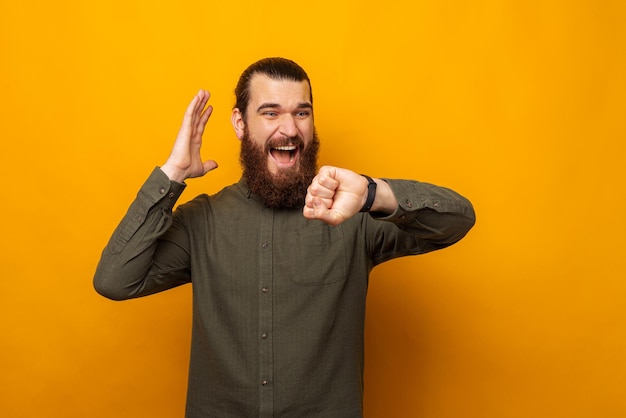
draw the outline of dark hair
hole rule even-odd
[[[250,84],[252,77],[256,74],[263,74],[274,80],[307,81],[309,85],[309,90],[311,102],[313,101],[311,83],[309,78],[305,70],[292,60],[278,57],[272,57],[259,60],[247,67],[241,75],[235,89],[236,102],[234,108],[238,108],[245,122],[248,103],[250,98]]]

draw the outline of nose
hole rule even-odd
[[[279,133],[289,138],[294,138],[297,134],[297,129],[296,122],[293,115],[287,113],[282,116],[281,121],[279,128]]]

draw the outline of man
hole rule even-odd
[[[463,237],[475,222],[471,203],[453,191],[417,181],[372,179],[343,168],[325,166],[316,171],[318,143],[313,120],[313,102],[309,77],[295,62],[280,58],[268,58],[253,64],[243,72],[235,91],[237,101],[230,120],[241,143],[242,179],[213,196],[201,195],[171,211],[188,178],[203,176],[217,167],[216,162],[199,158],[203,132],[211,113],[208,92],[200,91],[189,105],[169,159],[152,173],[104,250],[93,283],[100,294],[118,300],[144,296],[190,282],[193,286],[192,342],[186,417],[309,417],[340,418],[362,417],[365,304],[369,272],[378,264],[396,257],[423,253],[449,246]]]

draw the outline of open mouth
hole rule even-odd
[[[282,165],[289,165],[293,164],[297,156],[298,152],[298,147],[294,145],[287,145],[283,146],[273,147],[270,150],[270,154],[276,162]]]

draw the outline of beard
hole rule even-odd
[[[260,197],[266,206],[273,209],[280,208],[294,209],[303,207],[308,188],[316,174],[317,168],[317,157],[320,144],[315,130],[312,139],[306,147],[300,138],[286,138],[267,141],[264,146],[257,145],[250,137],[246,126],[241,143],[240,160],[243,170],[243,175],[252,193]],[[285,169],[279,169],[273,175],[268,168],[267,159],[271,148],[290,144],[299,147],[299,160],[296,166]]]

